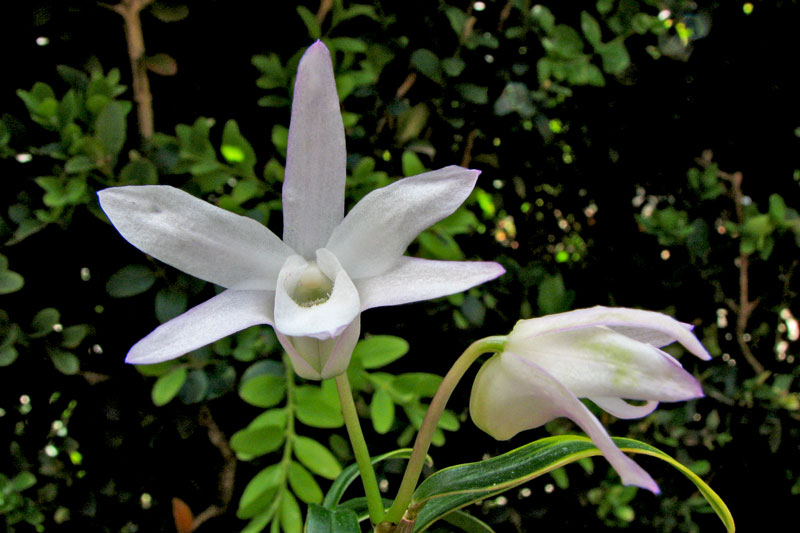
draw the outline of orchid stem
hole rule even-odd
[[[360,424],[348,378],[346,372],[335,377],[338,392],[343,416],[363,484],[370,518],[373,524],[378,524],[383,520],[384,510],[383,502],[371,460]]]
[[[413,493],[416,488],[434,432],[438,425],[439,420],[452,393],[458,383],[468,369],[481,355],[491,352],[495,353],[501,351],[506,341],[506,336],[493,336],[476,341],[469,346],[457,360],[443,379],[431,402],[420,428],[396,498],[386,515],[385,520],[394,523],[399,522],[412,499]]]

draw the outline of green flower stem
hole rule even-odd
[[[383,503],[367,446],[360,424],[348,378],[346,372],[334,378],[336,383],[343,415],[345,423],[360,473],[365,492],[371,522],[376,525],[383,520],[384,510]]]
[[[438,425],[439,420],[454,389],[467,370],[477,358],[486,353],[501,351],[506,341],[506,336],[493,336],[476,341],[467,348],[450,369],[444,378],[433,398],[421,425],[405,472],[396,499],[386,515],[385,520],[394,523],[398,523],[402,517],[411,500],[419,479],[434,432]]]

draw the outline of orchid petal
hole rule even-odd
[[[333,231],[326,247],[336,255],[353,280],[384,274],[394,267],[408,246],[423,230],[454,212],[471,193],[480,171],[466,169],[456,166],[450,166],[442,169],[402,179],[387,186],[370,192],[354,207]]]
[[[343,218],[346,169],[346,158],[344,129],[331,61],[330,52],[320,40],[306,51],[299,64],[293,98],[283,192],[284,241],[305,259],[311,259],[317,249],[324,247],[331,233]]]
[[[255,220],[229,212],[173,187],[172,186],[128,186],[105,189],[98,193],[101,206],[112,223],[125,239],[144,252],[172,266],[199,278],[227,288],[269,290],[274,290],[279,270],[292,250],[267,228]]]
[[[538,427],[558,417],[569,417],[588,435],[627,485],[636,485],[658,494],[659,489],[650,475],[618,449],[596,417],[589,411],[571,391],[539,365],[506,350],[502,354],[491,359],[482,367],[475,380],[470,401],[470,414],[476,425],[496,439],[505,440],[524,430]]]
[[[158,327],[131,348],[125,361],[132,364],[151,364],[173,359],[239,331],[258,324],[273,324],[272,310],[274,303],[274,293],[270,291],[240,290],[227,290]]]
[[[506,271],[499,264],[491,262],[467,262],[427,260],[403,256],[393,268],[384,274],[354,281],[360,295],[362,311],[376,307],[397,305],[440,297],[460,292],[502,275]]]
[[[597,406],[616,417],[623,419],[633,419],[645,417],[652,413],[658,406],[659,402],[654,400],[647,401],[645,404],[638,406],[632,405],[619,398],[611,397],[589,397]]]
[[[672,358],[657,348],[630,338],[605,327],[594,326],[539,334],[533,339],[526,337],[518,337],[515,332],[510,335],[506,346],[508,350],[535,362],[540,365],[579,397],[614,397],[641,400],[680,401],[704,396],[699,383]]]
[[[305,379],[316,380],[328,379],[345,372],[349,364],[354,348],[358,341],[360,333],[360,316],[357,316],[353,322],[336,338],[321,340],[309,337],[288,337],[276,331],[277,337],[289,356],[295,371],[299,376]]]
[[[517,323],[513,332],[520,340],[533,338],[543,333],[550,333],[594,326],[606,326],[634,339],[659,347],[678,341],[692,353],[703,360],[709,360],[711,357],[701,343],[691,332],[692,326],[678,321],[664,314],[651,311],[623,308],[610,308],[597,306],[591,308],[550,315],[531,320],[524,320]]]
[[[284,335],[292,337],[312,337],[323,340],[338,336],[360,314],[360,303],[358,291],[334,255],[327,250],[321,248],[317,253],[317,265],[333,283],[333,290],[325,301],[304,306],[297,303],[291,296],[303,274],[310,265],[306,260],[297,255],[289,257],[280,272],[277,284],[275,307],[275,329]]]

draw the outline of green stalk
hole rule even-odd
[[[400,521],[411,500],[417,485],[434,432],[447,403],[454,389],[467,370],[477,358],[486,353],[502,351],[506,341],[506,336],[493,336],[476,341],[467,348],[454,364],[443,379],[432,400],[424,418],[419,431],[396,498],[393,504],[385,516],[385,520],[395,524]]]
[[[383,520],[384,506],[371,460],[360,424],[348,378],[346,372],[334,378],[336,383],[343,415],[345,423],[360,473],[364,489],[371,522],[376,525]]]

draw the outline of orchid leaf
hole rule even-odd
[[[306,531],[318,533],[349,533],[360,530],[356,514],[350,510],[333,510],[325,508],[321,506],[312,504],[309,508],[306,526]]]
[[[334,481],[325,497],[323,504],[326,509],[333,509],[338,505],[343,495],[352,482],[356,480],[359,476],[359,472],[357,464],[352,464],[343,470],[339,476]],[[409,459],[412,449],[405,448],[396,450],[370,458],[373,465],[380,462],[391,459]],[[427,460],[429,464],[432,464],[432,460],[428,456]]]
[[[418,514],[415,531],[423,531],[435,521],[455,510],[477,501],[491,497],[555,469],[583,458],[601,454],[589,438],[580,436],[556,436],[542,439],[485,461],[454,466],[436,472],[419,485],[412,500],[412,506],[422,510]],[[633,439],[613,438],[615,444],[623,451],[653,456],[669,463],[691,480],[724,524],[728,532],[735,531],[733,519],[726,505],[710,487],[688,468],[658,449]]]

